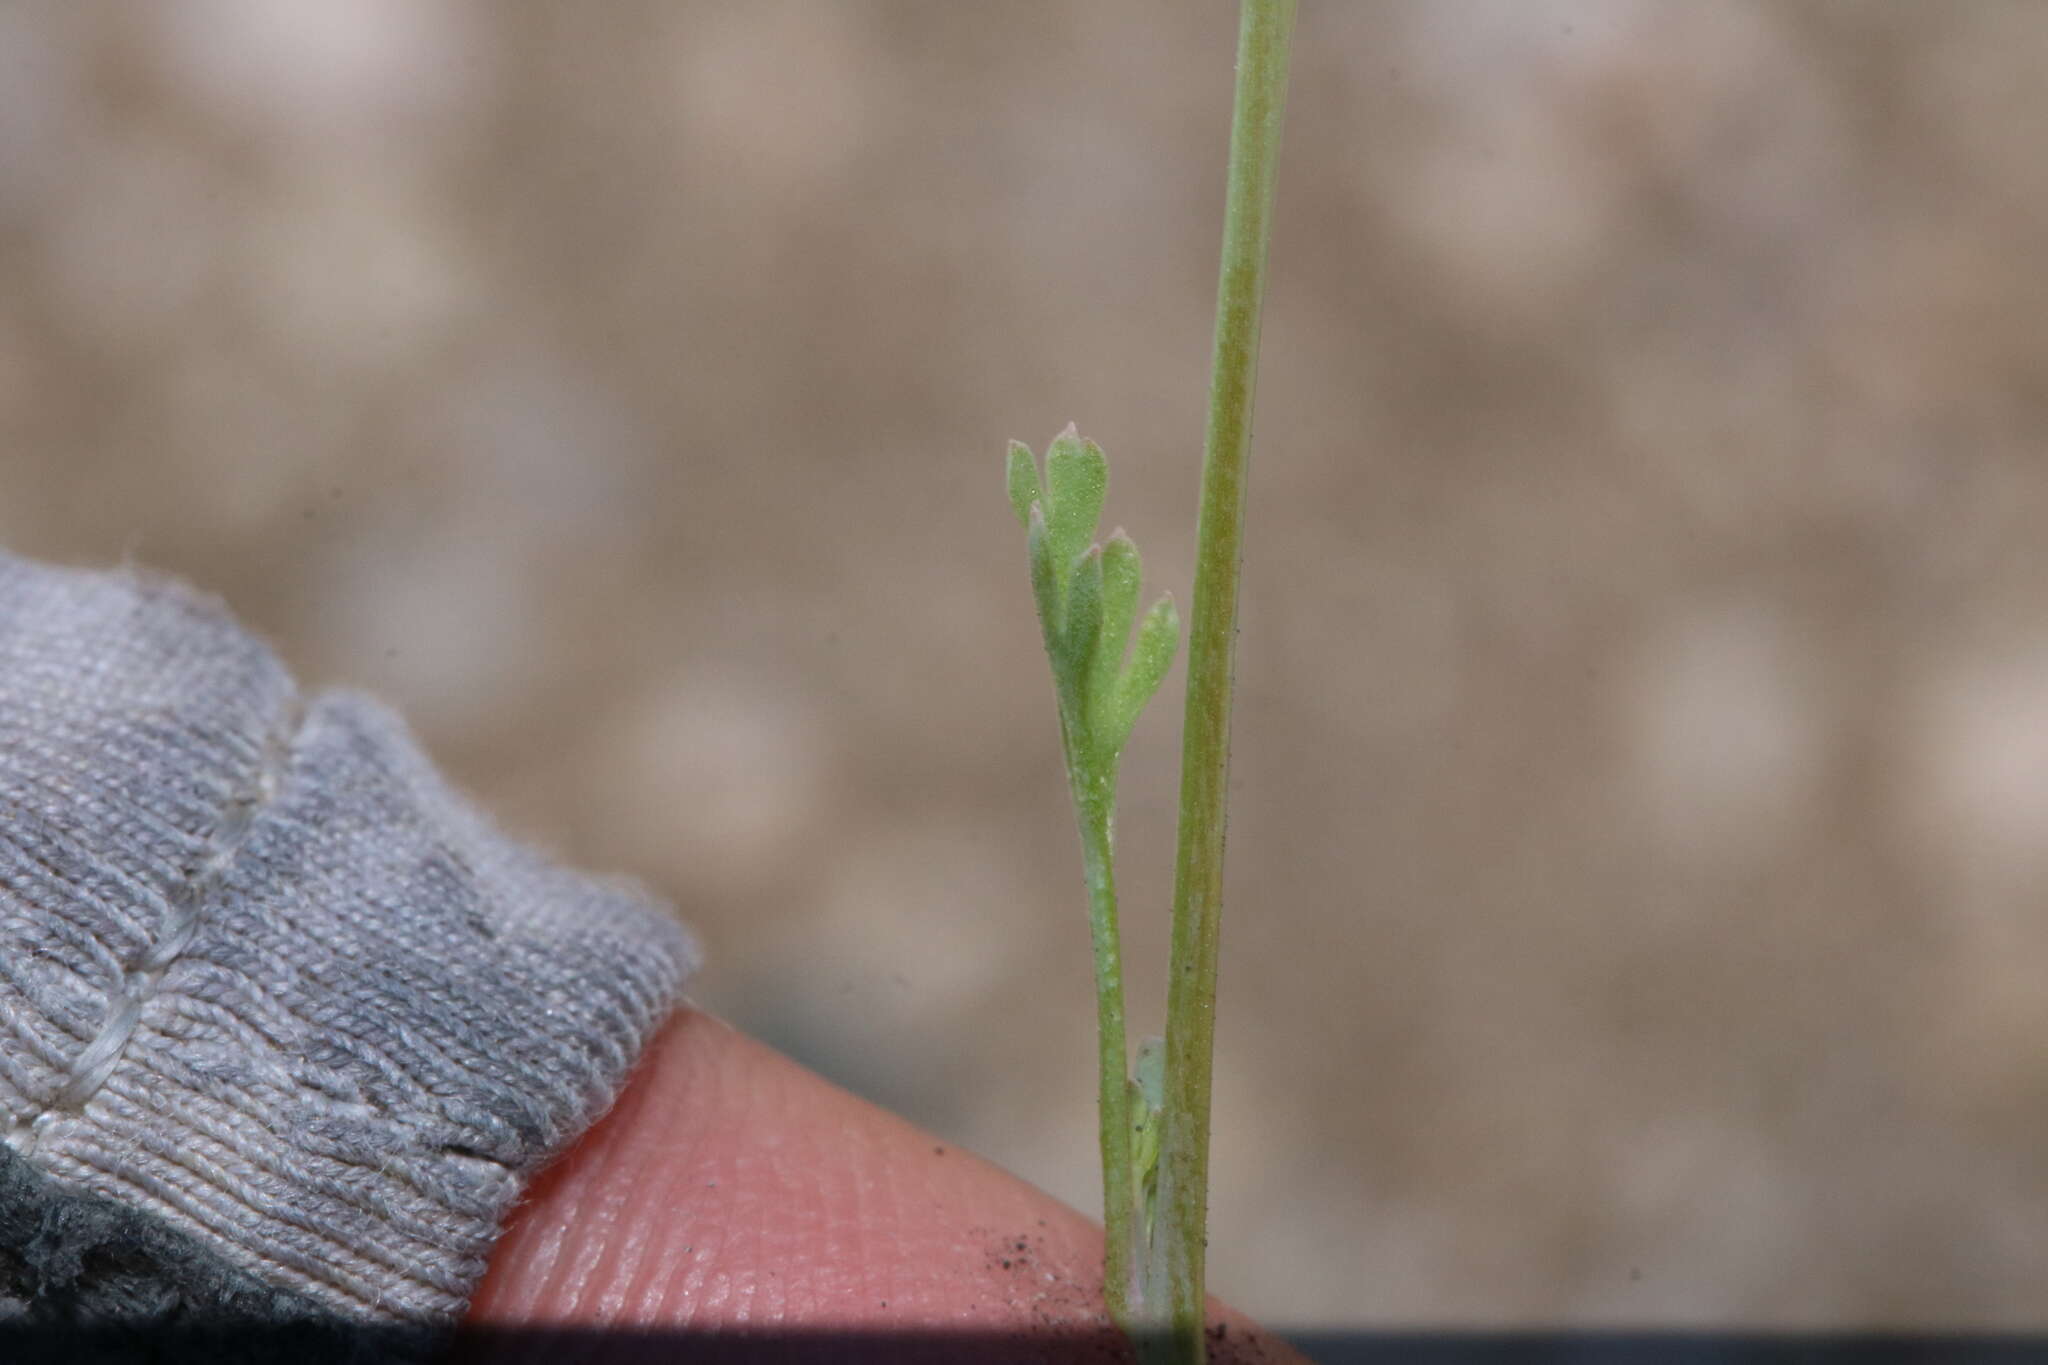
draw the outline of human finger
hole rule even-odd
[[[508,1230],[472,1309],[471,1323],[548,1325],[624,1335],[636,1332],[810,1334],[848,1343],[860,1335],[974,1334],[977,1358],[1101,1359],[1118,1347],[1101,1296],[1102,1232],[1090,1219],[1005,1171],[857,1098],[708,1015],[687,1010],[659,1037],[614,1111],[533,1188]],[[1294,1360],[1294,1352],[1240,1315],[1211,1302],[1212,1360]]]

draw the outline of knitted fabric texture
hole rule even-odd
[[[15,1365],[47,1360],[52,1365],[170,1365],[269,1365],[281,1359],[296,1365],[415,1365],[436,1355],[446,1333],[423,1326],[377,1327],[332,1314],[288,1291],[270,1287],[229,1266],[209,1248],[145,1213],[92,1195],[64,1190],[0,1144],[0,1359]]]
[[[321,1313],[360,1323],[441,1325],[465,1307],[505,1213],[527,1177],[607,1108],[646,1040],[671,1009],[697,954],[685,930],[636,892],[569,874],[503,837],[440,781],[396,717],[363,696],[332,693],[303,702],[277,659],[211,600],[146,574],[51,569],[0,554],[0,1322],[61,1297],[86,1317]]]

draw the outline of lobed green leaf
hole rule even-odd
[[[1054,671],[1077,704],[1088,695],[1088,678],[1102,628],[1103,588],[1103,554],[1100,546],[1091,546],[1076,559],[1060,619],[1058,644],[1053,657]]]
[[[1029,448],[1014,440],[1009,443],[1007,459],[1007,482],[1009,498],[1021,526],[1029,530],[1031,509],[1041,501],[1041,491],[1035,457]]]
[[[1099,446],[1081,439],[1071,423],[1050,445],[1046,461],[1046,496],[1055,564],[1063,569],[1072,564],[1093,539],[1107,490],[1107,461]]]
[[[1055,654],[1060,631],[1060,591],[1051,556],[1049,531],[1042,507],[1034,502],[1028,509],[1027,540],[1032,588],[1041,625],[1043,640],[1049,656]]]
[[[1139,628],[1129,661],[1117,679],[1114,704],[1110,709],[1121,734],[1126,736],[1139,713],[1157,690],[1171,665],[1178,646],[1180,627],[1178,615],[1170,594],[1163,594],[1148,611]]]
[[[1137,547],[1120,528],[1109,539],[1102,550],[1103,590],[1102,624],[1091,668],[1089,703],[1091,711],[1107,718],[1134,624],[1142,570]]]

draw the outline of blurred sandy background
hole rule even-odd
[[[1283,168],[1249,539],[1218,1098],[1213,1282],[1281,1324],[2048,1325],[2048,335],[2048,4],[1307,1]],[[406,708],[434,752],[516,830],[672,897],[711,949],[699,999],[842,1081],[1088,1207],[1094,1203],[1090,980],[1076,849],[1001,450],[1078,420],[1117,462],[1110,513],[1147,548],[1151,581],[1186,598],[1235,21],[1224,2],[487,4],[485,0],[11,0],[0,8],[0,542],[71,563],[135,557],[223,592],[312,680],[370,686]],[[1179,671],[1127,754],[1122,842],[1139,1019],[1158,1019]]]

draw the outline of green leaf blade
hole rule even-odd
[[[1055,655],[1060,631],[1060,591],[1051,556],[1050,532],[1041,506],[1033,503],[1027,511],[1027,543],[1032,587],[1046,650],[1049,656]]]
[[[1102,547],[1091,547],[1077,558],[1067,589],[1059,630],[1059,641],[1053,662],[1065,690],[1078,703],[1087,697],[1091,667],[1102,627],[1103,591]]]
[[[1148,611],[1138,630],[1128,663],[1117,678],[1114,701],[1109,710],[1125,736],[1141,711],[1157,690],[1171,666],[1179,644],[1180,622],[1171,594],[1163,594]]]
[[[1107,724],[1113,713],[1116,686],[1134,625],[1142,572],[1138,549],[1129,537],[1119,528],[1102,548],[1103,595],[1102,622],[1092,665],[1089,705],[1092,713]],[[1117,736],[1116,747],[1121,748],[1121,736]]]
[[[1107,491],[1107,461],[1099,446],[1081,439],[1071,423],[1050,445],[1046,460],[1046,485],[1049,519],[1056,565],[1071,565],[1093,539]]]
[[[1007,489],[1009,498],[1020,525],[1028,531],[1032,507],[1041,502],[1041,492],[1036,460],[1030,449],[1021,443],[1013,440],[1009,443],[1006,465]]]

